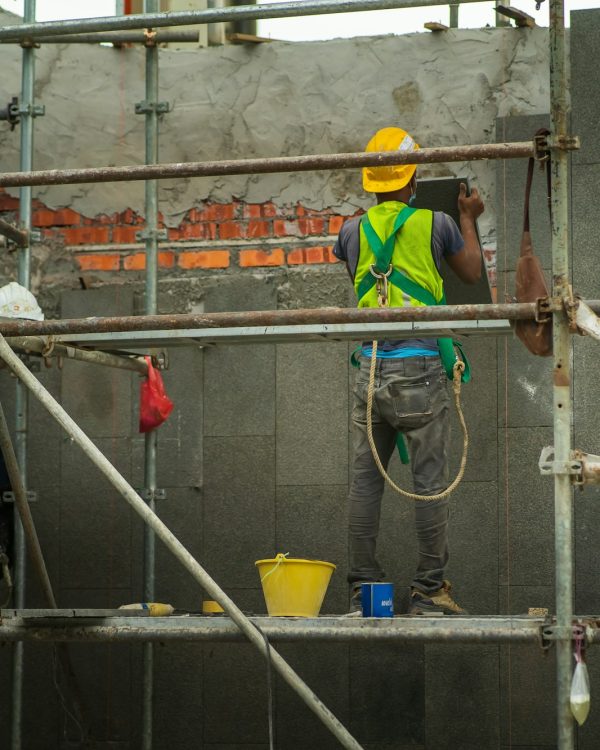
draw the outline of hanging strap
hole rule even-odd
[[[523,232],[530,232],[530,199],[535,161],[534,157],[530,157],[528,163],[528,170],[525,190],[524,215]],[[549,158],[546,161],[547,198],[547,203],[550,216],[552,220],[551,199],[551,162]],[[535,134],[535,136],[546,136],[550,135],[550,131],[542,127]]]

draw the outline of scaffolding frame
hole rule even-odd
[[[568,151],[579,146],[567,130],[569,69],[565,40],[564,0],[550,0],[550,90],[551,136],[544,147],[552,151],[552,295],[543,311],[539,306],[473,306],[460,317],[460,308],[436,308],[441,316],[414,309],[409,317],[386,319],[384,311],[353,311],[357,317],[346,323],[296,323],[293,340],[345,338],[367,331],[401,331],[402,335],[460,328],[467,333],[503,334],[509,329],[508,319],[534,319],[541,313],[552,316],[554,336],[553,405],[554,458],[547,473],[554,474],[555,522],[556,621],[516,623],[519,618],[460,618],[451,625],[398,618],[391,627],[360,623],[361,628],[329,617],[299,628],[297,637],[322,636],[333,639],[379,637],[448,641],[501,642],[521,639],[539,642],[540,634],[557,649],[557,729],[559,750],[574,750],[573,720],[569,708],[573,630],[584,628],[588,643],[598,642],[596,620],[573,620],[572,597],[573,560],[572,537],[572,463],[571,324],[578,305],[569,286]],[[311,0],[180,13],[156,13],[156,0],[145,0],[145,15],[35,23],[35,0],[26,0],[23,25],[0,28],[0,43],[19,42],[23,49],[21,104],[21,172],[0,176],[0,186],[20,185],[19,225],[26,242],[18,251],[18,280],[23,286],[30,287],[31,189],[33,185],[146,179],[146,302],[147,326],[145,331],[126,320],[120,329],[113,319],[108,319],[103,330],[95,330],[89,321],[59,321],[73,330],[50,335],[43,327],[57,322],[0,325],[3,335],[56,337],[62,346],[85,338],[96,346],[121,340],[137,331],[140,347],[162,335],[171,340],[180,332],[185,343],[196,343],[203,335],[207,341],[219,330],[236,331],[237,335],[221,336],[221,341],[252,341],[257,329],[239,323],[228,328],[222,321],[187,330],[182,322],[156,327],[156,317],[157,249],[157,180],[161,177],[326,169],[383,164],[523,157],[538,153],[535,144],[486,144],[453,149],[425,149],[402,160],[390,160],[389,154],[343,154],[332,157],[303,157],[185,165],[158,165],[158,53],[149,36],[146,40],[146,88],[146,167],[104,168],[100,170],[50,170],[43,174],[32,170],[34,116],[41,114],[33,99],[35,41],[70,36],[74,43],[78,34],[120,32],[161,27],[392,8],[438,5],[440,0]],[[145,594],[153,590],[153,532],[159,535],[199,582],[227,611],[237,626],[285,677],[288,666],[262,636],[295,638],[292,627],[263,617],[251,624],[163,524],[152,510],[116,471],[20,361],[0,333],[0,356],[17,376],[17,457],[21,475],[26,478],[27,414],[27,388],[33,392],[107,476],[148,525],[145,555]],[[24,640],[36,633],[61,641],[74,639],[74,628],[18,626],[24,612],[25,580],[23,528],[16,519],[17,550],[14,629],[5,631],[6,640],[14,640],[12,750],[20,750]],[[81,639],[131,637],[133,627],[139,640],[172,637],[230,637],[225,621],[214,620],[190,633],[176,622],[133,623],[129,620],[95,632],[83,628]],[[361,747],[301,681],[287,673],[288,681],[347,748]],[[152,747],[152,651],[145,650],[144,749]],[[156,445],[147,441],[145,481],[152,492],[156,482]],[[272,338],[294,327],[289,321],[271,326]]]

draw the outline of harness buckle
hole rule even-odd
[[[385,307],[389,305],[388,286],[388,279],[394,269],[391,263],[390,263],[387,271],[383,272],[379,271],[374,264],[370,264],[370,273],[376,278],[376,285],[378,304],[379,307]]]

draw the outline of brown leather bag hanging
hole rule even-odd
[[[525,196],[524,223],[519,259],[516,268],[516,302],[521,303],[537,302],[541,298],[547,298],[549,294],[544,274],[540,260],[534,253],[530,231],[529,212],[529,202],[535,161],[533,157],[529,159]],[[517,320],[515,326],[515,331],[517,335],[531,353],[540,356],[551,356],[553,347],[552,340],[552,319],[543,321],[529,320]],[[548,204],[550,208],[550,159],[546,162],[547,174]],[[549,131],[541,130],[535,135],[548,135]]]

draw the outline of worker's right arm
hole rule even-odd
[[[474,284],[480,279],[482,262],[481,250],[476,227],[476,219],[484,212],[484,204],[476,188],[472,189],[470,196],[466,196],[466,185],[461,182],[458,200],[461,233],[464,241],[463,249],[457,253],[446,258],[449,265],[459,278],[465,283]]]

